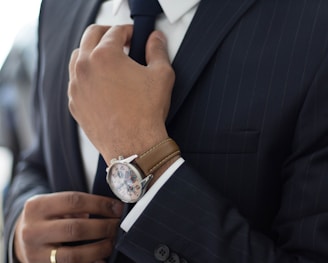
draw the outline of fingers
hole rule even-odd
[[[113,244],[110,240],[106,239],[101,241],[95,242],[91,244],[84,245],[73,247],[59,247],[56,254],[56,263],[64,263],[68,262],[73,263],[88,263],[98,261],[100,261],[105,258],[109,257],[111,253],[113,248]],[[51,252],[49,251],[49,256],[44,259],[48,259]],[[43,262],[50,262],[48,260]]]
[[[66,215],[77,214],[93,214],[98,215],[109,218],[120,218],[122,214],[123,208],[123,204],[119,201],[115,199],[78,192],[62,192],[58,193],[38,196],[31,199],[25,204],[25,216],[31,219],[34,218],[55,218],[62,217]]]
[[[71,56],[69,67],[70,79],[75,78],[76,69],[75,69],[77,60],[82,57],[88,57],[91,53],[100,55],[95,57],[101,58],[107,53],[118,54],[122,54],[125,46],[129,45],[132,35],[133,29],[132,25],[128,25],[109,27],[104,26],[92,25],[84,32],[79,49],[74,50]],[[146,48],[146,58],[147,64],[163,63],[170,64],[167,50],[166,39],[164,35],[159,31],[154,31],[150,36]]]
[[[162,32],[158,31],[154,31],[150,36],[147,43],[146,48],[146,58],[147,64],[149,69],[152,70],[157,77],[157,81],[162,81],[167,84],[166,87],[172,88],[175,78],[175,74],[171,65],[170,60],[168,55],[167,44],[166,39]],[[167,91],[165,87],[166,93]]]
[[[75,68],[76,62],[78,58],[79,54],[79,49],[75,49],[72,53],[70,58],[69,67],[69,78],[70,80],[74,79],[76,74],[74,73],[76,73]]]
[[[148,65],[154,65],[158,63],[161,64],[170,64],[170,62],[167,49],[167,44],[166,39],[163,33],[159,31],[154,31],[149,37],[146,47],[146,60]]]
[[[107,26],[94,25],[90,25],[84,32],[81,39],[79,48],[74,50],[72,53],[69,64],[69,69],[70,79],[73,79],[75,76],[75,65],[77,60],[79,56],[88,56],[97,45],[104,35],[106,31],[107,31],[111,28]]]
[[[95,58],[94,61],[101,62],[103,58],[109,55],[113,56],[125,54],[124,49],[130,42],[133,30],[131,25],[117,26],[112,27],[93,25],[88,27],[84,33],[80,43],[80,47],[72,52],[69,64],[69,71],[70,87],[68,90],[68,97],[72,99],[72,87],[71,89],[72,82],[76,77],[77,75],[85,77],[86,74],[84,74],[89,68],[89,58],[91,57]],[[78,72],[82,72],[82,74],[78,74]]]
[[[130,43],[130,41],[132,34],[132,26],[130,25],[118,26],[112,27],[96,25],[90,25],[85,31],[82,37],[79,48],[74,50],[72,53],[69,64],[69,75],[70,79],[74,79],[76,71],[75,69],[77,60],[82,58],[82,57],[86,58],[92,53],[96,50],[104,48],[110,52],[110,50],[115,50],[115,52],[118,50],[123,51],[123,48]]]
[[[60,263],[79,263],[102,262],[106,262],[102,260],[109,257],[113,249],[113,243],[107,239],[96,242],[84,245],[76,246],[49,246],[43,249],[38,248],[32,252],[28,256],[29,262],[37,263],[50,262],[50,256],[53,255],[55,262]]]
[[[125,46],[129,44],[132,36],[133,29],[132,25],[124,25],[122,26],[115,26],[113,27],[104,34],[101,40],[98,45],[99,48],[104,47],[108,48],[112,48],[116,50],[122,51]]]
[[[37,230],[38,234],[39,232],[38,238],[42,239],[43,243],[55,243],[72,242],[84,240],[93,240],[104,239],[106,238],[114,241],[119,227],[120,219],[63,219],[59,220],[53,220],[49,221]]]
[[[82,37],[80,44],[80,49],[87,52],[91,52],[98,44],[104,35],[110,28],[109,26],[94,25],[90,25],[85,31]]]
[[[80,246],[60,247],[60,251],[63,251],[61,260],[57,252],[57,263],[64,262],[94,262],[110,256],[114,240],[116,236],[122,212],[122,203],[117,200],[100,196],[77,192],[63,192],[58,193],[37,196],[27,201],[15,231],[15,251],[21,262],[49,262],[50,250],[62,244],[84,241],[101,240],[101,241]],[[92,219],[87,216],[90,214],[99,215],[106,218],[98,219]]]

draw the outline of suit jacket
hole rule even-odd
[[[178,144],[186,161],[163,187],[130,230],[121,237],[116,248],[135,262],[158,262],[154,254],[159,244],[166,245],[172,253],[190,262],[303,262],[328,262],[328,163],[328,0],[202,0],[173,63],[176,78],[167,125],[168,133]],[[35,194],[66,190],[87,191],[75,122],[68,111],[67,102],[68,62],[72,50],[78,46],[80,38],[86,26],[94,21],[101,0],[45,0],[42,5],[40,20],[39,64],[34,106],[38,141],[33,149],[21,162],[6,201],[6,231],[10,230],[26,199]]]

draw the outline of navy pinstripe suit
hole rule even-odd
[[[186,162],[163,187],[129,232],[123,236],[117,248],[136,262],[156,262],[152,251],[159,244],[165,244],[173,251],[190,262],[307,262],[328,262],[328,145],[328,0],[202,0],[198,10],[173,63],[177,78],[174,89],[167,127],[170,136],[175,139],[181,149]],[[100,2],[96,0],[48,0],[43,2],[40,31],[38,84],[35,97],[36,123],[39,141],[32,152],[21,163],[17,174],[13,181],[5,206],[6,212],[6,232],[10,230],[15,219],[27,198],[35,194],[66,190],[87,191],[78,143],[76,126],[67,109],[68,62],[71,51],[77,47],[82,33],[86,26],[94,21]]]

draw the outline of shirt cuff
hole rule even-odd
[[[128,232],[133,225],[152,200],[157,193],[166,182],[174,173],[184,162],[184,158],[180,158],[172,164],[159,178],[154,184],[146,193],[135,205],[122,222],[120,226],[125,232]]]

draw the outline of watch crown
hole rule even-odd
[[[124,157],[123,156],[119,156],[118,159],[119,160],[124,160]]]

